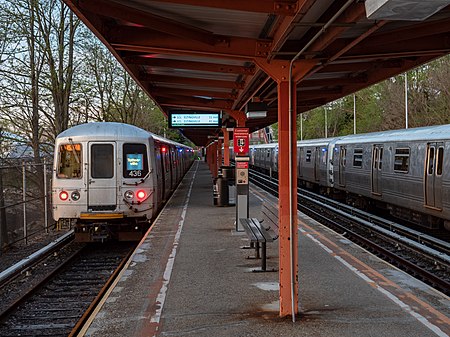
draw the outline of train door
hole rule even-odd
[[[341,186],[345,186],[345,176],[346,156],[346,147],[344,146],[340,146],[339,155],[339,185]]]
[[[303,171],[302,166],[303,168],[304,149],[303,147],[299,147],[298,150],[297,155],[298,153],[298,177],[301,178],[303,177]]]
[[[321,150],[320,152],[320,147],[315,147],[314,156],[314,177],[315,181],[319,181],[320,179],[320,156]]]
[[[164,182],[164,200],[167,200],[170,193],[171,188],[172,184],[171,165],[170,160],[170,150],[168,145],[164,143],[161,147],[162,158],[162,162]]]
[[[87,185],[88,193],[88,210],[93,211],[112,211],[116,209],[117,189],[116,173],[116,168],[115,164],[118,157],[116,154],[116,146],[115,142],[88,142],[89,170],[89,180]]]
[[[155,154],[156,174],[157,176],[157,186],[158,186],[157,190],[158,206],[164,199],[164,195],[165,187],[163,169],[163,158],[161,152],[161,145],[155,142],[154,152]]]
[[[444,158],[444,143],[428,143],[427,146],[426,167],[425,172],[425,204],[428,206],[440,209],[442,209],[442,178]]]
[[[373,145],[372,154],[372,193],[376,195],[381,195],[382,193],[382,166],[383,150],[383,146],[381,145]]]

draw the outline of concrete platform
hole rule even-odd
[[[260,266],[260,261],[246,258],[254,252],[240,248],[248,243],[245,234],[234,232],[235,207],[213,207],[212,192],[212,179],[205,163],[196,162],[129,262],[127,267],[84,335],[93,337],[136,336],[206,336],[210,337],[251,336],[308,336],[321,337],[371,336],[376,337],[448,336],[450,332],[450,299],[407,275],[314,221],[300,215],[299,254],[299,291],[300,313],[295,323],[289,318],[278,318],[278,272],[255,273],[251,271]],[[263,199],[267,202],[276,202],[273,198],[252,186],[250,201],[250,216],[259,218],[259,207]],[[268,245],[268,267],[278,268],[277,242]]]

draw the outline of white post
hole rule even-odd
[[[299,140],[303,140],[303,116],[304,115],[300,114],[300,137],[301,139]]]
[[[326,105],[324,109],[325,113],[325,138],[327,138],[327,112]]]
[[[405,81],[405,128],[408,129],[408,85],[407,72],[404,73]]]

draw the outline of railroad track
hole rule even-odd
[[[84,247],[70,259],[66,261],[42,282],[31,290],[23,299],[14,303],[11,307],[7,308],[0,317],[0,336],[69,336],[74,335],[106,291],[132,252],[136,243],[116,243],[108,244],[92,244]]]
[[[379,217],[300,188],[298,194],[298,209],[312,218],[326,225],[379,256],[448,295],[450,295],[450,243],[433,236]],[[274,195],[278,196],[278,181],[253,170],[250,179],[253,183]]]

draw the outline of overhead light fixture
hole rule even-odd
[[[246,106],[245,111],[247,118],[251,119],[252,118],[262,118],[266,117],[268,109],[267,103],[263,102],[249,102]]]
[[[431,1],[423,0],[366,0],[365,3],[366,14],[368,19],[375,20],[395,20],[418,21],[424,20],[431,16],[446,6],[450,4],[450,0],[435,0]]]

